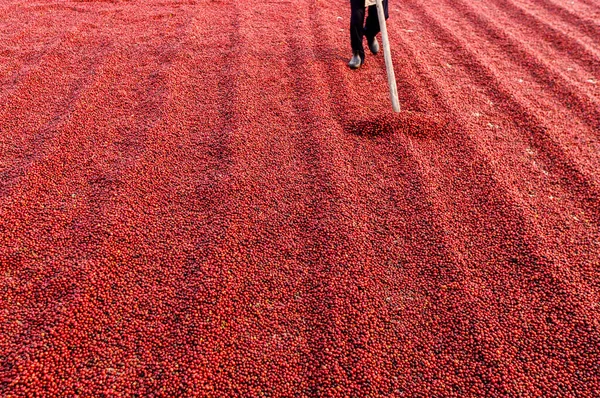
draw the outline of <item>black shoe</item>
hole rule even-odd
[[[348,65],[351,69],[357,69],[361,67],[363,63],[363,59],[361,57],[358,53],[354,53],[353,56],[349,62]]]
[[[380,51],[380,47],[378,41],[376,37],[372,37],[374,38],[367,38],[369,48],[372,54],[376,54]]]

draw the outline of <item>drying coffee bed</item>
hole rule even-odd
[[[0,396],[264,396],[549,397],[553,396],[598,397],[600,387],[600,3],[593,0],[390,0],[389,30],[402,113],[391,114],[383,56],[369,54],[361,70],[349,70],[349,5],[347,1],[303,0],[173,1],[28,1],[0,0]]]

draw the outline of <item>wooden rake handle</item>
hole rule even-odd
[[[376,6],[378,14],[378,17],[382,38],[384,54],[390,97],[392,104],[393,112],[400,112],[400,107],[394,70],[393,67],[390,47],[386,24],[384,8],[383,5],[382,0],[376,0]]]

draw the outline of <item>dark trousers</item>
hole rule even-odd
[[[366,36],[369,41],[376,36],[380,31],[377,10],[375,5],[369,7],[366,22],[363,28],[363,24],[365,21],[365,0],[350,0],[351,4],[350,36],[353,53],[358,53],[364,61],[365,55],[363,45],[363,36]],[[388,0],[383,0],[384,11],[386,19],[389,18],[388,7]]]

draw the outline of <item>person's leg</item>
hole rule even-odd
[[[370,44],[375,36],[380,32],[380,29],[378,17],[377,10],[375,5],[369,7],[368,14],[366,21],[365,30],[365,34]],[[387,21],[389,17],[388,8],[388,0],[383,0],[384,12]]]
[[[351,44],[354,55],[358,54],[363,62],[365,57],[363,45],[364,26],[363,28],[365,13],[365,5],[364,0],[351,0],[351,9],[350,28]]]

